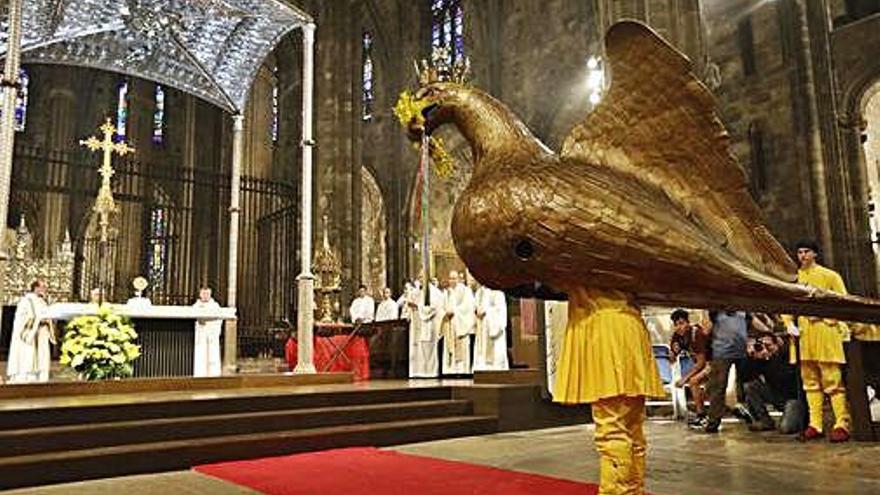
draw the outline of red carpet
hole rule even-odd
[[[220,463],[195,467],[196,471],[271,495],[527,495],[533,494],[564,495],[596,495],[598,487],[594,484],[583,483],[465,463],[431,458],[369,448],[350,448],[247,461]]]

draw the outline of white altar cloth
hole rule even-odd
[[[110,304],[115,313],[131,318],[213,320],[219,319],[228,320],[236,319],[236,308],[222,307],[218,309],[202,308],[196,308],[192,306],[174,306],[156,305],[148,306],[142,305]],[[48,312],[50,318],[60,320],[69,320],[78,316],[97,313],[98,305],[88,303],[54,303],[49,306]]]

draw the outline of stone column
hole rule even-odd
[[[13,83],[18,82],[21,34],[21,20],[22,0],[9,0],[8,7],[8,19],[9,25],[7,50],[2,81],[2,100],[3,108],[10,110],[14,109],[17,90]],[[7,222],[14,142],[14,111],[4,111],[0,123],[0,260],[8,258],[4,241]],[[2,324],[2,314],[0,314],[0,324]]]
[[[237,271],[240,205],[240,179],[243,155],[243,116],[237,113],[233,118],[233,147],[230,198],[229,252],[228,261],[227,306],[236,307],[237,285]],[[237,367],[237,320],[229,320],[225,323],[224,346],[224,366],[226,374],[234,374]]]
[[[829,204],[829,187],[827,175],[827,167],[823,153],[823,146],[818,105],[816,95],[816,84],[813,63],[813,54],[806,0],[798,0],[793,3],[797,17],[798,35],[803,48],[802,62],[804,75],[802,82],[807,115],[807,134],[806,139],[812,184],[812,192],[819,238],[817,241],[822,249],[823,264],[835,266],[835,257],[832,226],[832,215]]]
[[[14,145],[15,102],[17,94],[17,83],[19,79],[21,31],[22,0],[9,0],[8,7],[8,17],[9,25],[7,49],[2,80],[2,108],[7,109],[2,115],[0,122],[0,233],[5,233],[8,213],[10,186]],[[3,244],[3,238],[0,236],[0,259],[6,259],[6,248]]]
[[[314,34],[316,26],[310,23],[303,27],[303,48],[304,46],[302,93],[303,97],[302,122],[302,174],[301,241],[301,272],[298,276],[297,305],[297,333],[298,353],[295,373],[303,374],[316,372],[313,362],[314,286],[314,276],[311,271],[312,233],[312,152],[314,144],[312,136],[313,79],[314,65]]]

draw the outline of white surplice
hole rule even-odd
[[[399,308],[397,302],[390,298],[388,298],[380,302],[377,308],[375,316],[375,321],[381,321],[398,320],[398,312]]]
[[[51,362],[51,350],[50,345],[56,343],[54,335],[52,322],[48,317],[48,306],[45,300],[34,292],[29,292],[18,301],[14,318],[6,372],[9,383],[43,382],[48,381]]]
[[[446,314],[442,329],[442,336],[444,340],[443,363],[443,374],[470,374],[472,370],[470,351],[470,335],[474,334],[476,325],[475,304],[473,291],[461,282],[454,287],[446,290]]]
[[[430,284],[430,298],[429,305],[425,305],[423,291],[417,287],[412,287],[408,293],[407,304],[410,309],[411,316],[409,326],[410,349],[409,376],[413,378],[429,378],[439,376],[438,341],[441,322],[445,305],[443,292],[436,286]]]
[[[220,350],[220,339],[223,321],[222,319],[212,319],[208,320],[196,320],[195,327],[194,359],[193,364],[193,376],[200,377],[220,376],[222,372],[222,364]],[[220,310],[220,305],[212,298],[205,302],[199,300],[194,303],[192,307],[205,309]]]
[[[479,287],[475,295],[477,314],[477,327],[475,343],[473,371],[504,370],[509,369],[507,351],[506,329],[507,325],[507,306],[505,293],[484,287]]]
[[[375,303],[373,298],[369,296],[362,296],[354,299],[351,304],[350,311],[351,322],[354,323],[360,320],[364,323],[368,323],[373,321],[375,316]]]
[[[411,309],[408,303],[410,292],[414,290],[413,285],[408,282],[405,285],[403,292],[397,300],[397,303],[399,311],[399,318],[409,320],[411,317]]]

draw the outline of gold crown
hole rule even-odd
[[[461,84],[466,83],[470,70],[470,63],[467,57],[462,60],[451,62],[452,58],[447,48],[443,47],[435,47],[433,51],[430,64],[424,59],[421,60],[421,64],[414,62],[415,69],[420,85],[423,86],[436,82],[453,82]]]

